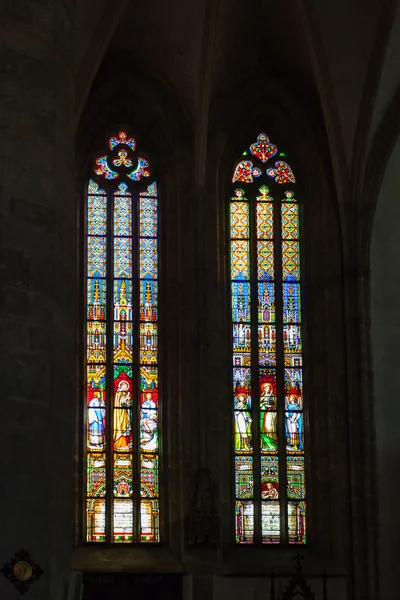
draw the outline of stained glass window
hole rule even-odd
[[[237,544],[304,544],[306,540],[306,511],[304,449],[304,408],[302,362],[300,243],[299,205],[295,190],[296,181],[292,169],[265,133],[260,133],[236,163],[233,174],[229,216],[230,221],[230,266],[232,321],[232,398],[235,494],[235,538]]]
[[[109,138],[107,153],[97,158],[87,189],[86,283],[86,395],[85,399],[86,513],[85,538],[87,542],[142,543],[160,542],[159,512],[159,427],[158,312],[158,194],[149,161],[136,154],[136,140],[123,131]]]

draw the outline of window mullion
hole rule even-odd
[[[107,256],[106,261],[107,267],[106,278],[107,284],[106,309],[106,338],[107,342],[106,351],[106,454],[106,540],[108,543],[112,542],[113,536],[113,466],[114,459],[113,452],[114,413],[113,384],[113,287],[114,267],[113,210],[113,194],[112,185],[107,185]]]
[[[134,542],[140,543],[140,536],[141,532],[140,523],[140,500],[141,492],[140,469],[140,429],[139,425],[140,405],[140,308],[140,287],[139,278],[140,246],[139,221],[138,215],[140,198],[139,193],[135,190],[132,194],[132,274],[133,287],[132,304],[133,311],[132,315],[133,321],[133,369],[132,388],[135,394],[133,403],[132,420],[133,441],[132,448],[133,452],[132,461],[133,497],[133,513],[134,517],[133,528]]]
[[[281,524],[281,544],[288,544],[287,513],[287,499],[286,450],[285,413],[285,396],[284,363],[283,324],[282,272],[282,230],[281,203],[279,192],[275,191],[274,196],[274,244],[275,266],[275,287],[276,309],[276,345],[277,367],[277,402],[278,422],[277,426],[278,432],[279,479],[280,520]]]
[[[256,212],[257,208],[256,197],[253,187],[249,195],[250,213],[250,260],[251,270],[250,274],[251,278],[250,288],[251,308],[251,379],[252,401],[252,434],[254,493],[254,543],[259,546],[262,541],[261,531],[262,527],[261,502],[261,462],[260,439],[260,400],[259,377],[259,359],[258,336],[258,262],[257,239],[257,216]]]

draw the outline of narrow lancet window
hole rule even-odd
[[[87,188],[86,219],[86,354],[85,362],[86,394],[84,405],[85,423],[85,478],[86,518],[84,539],[88,542],[141,543],[160,542],[159,468],[159,427],[160,423],[158,345],[158,191],[149,160],[137,155],[135,139],[123,131],[109,138],[107,152],[97,158]]]
[[[302,352],[299,206],[296,195],[295,177],[283,153],[269,140],[265,133],[261,133],[234,166],[230,204],[230,260],[232,327],[234,464],[235,488],[235,538],[237,544],[304,544],[306,540],[306,503],[305,493],[303,365]]]

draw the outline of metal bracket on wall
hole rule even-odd
[[[36,564],[27,552],[21,549],[15,553],[13,558],[8,562],[4,564],[0,571],[6,579],[8,579],[21,594],[24,594],[34,582],[38,580],[43,573],[43,571],[40,566]]]

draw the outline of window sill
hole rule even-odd
[[[73,553],[72,562],[72,569],[83,572],[101,572],[150,571],[168,573],[180,573],[184,571],[182,565],[171,553],[168,549],[162,546],[132,546],[122,545],[100,545],[92,546],[87,545],[76,548]]]

